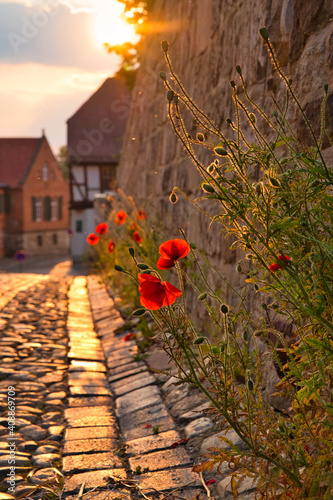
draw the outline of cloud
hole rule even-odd
[[[86,12],[73,13],[73,9],[85,9],[89,7],[89,1],[78,4],[73,1],[64,0],[69,5],[62,5],[56,0],[46,0],[41,7],[19,3],[0,3],[0,62],[16,64],[32,62],[47,65],[71,66],[93,71],[110,69],[112,73],[119,64],[119,58],[113,54],[107,54],[103,47],[96,42],[93,32],[93,15]]]
[[[90,72],[71,67],[48,66],[47,72],[44,65],[30,63],[20,65],[0,64],[0,72],[2,76],[0,80],[0,107],[1,111],[0,132],[0,137],[39,137],[43,128],[55,152],[66,143],[66,121],[101,84],[109,76],[108,72]]]

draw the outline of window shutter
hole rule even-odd
[[[49,221],[51,220],[51,198],[48,196],[47,195],[44,199],[44,220]]]
[[[7,192],[5,192],[5,197],[4,201],[5,207],[5,213],[8,214],[10,213],[11,209],[11,201],[10,194],[7,190]]]
[[[61,220],[62,218],[62,208],[63,198],[61,195],[58,199],[58,219]]]
[[[33,195],[32,200],[32,221],[36,221],[36,215],[37,217],[36,210],[36,199]]]

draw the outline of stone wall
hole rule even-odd
[[[141,65],[135,88],[119,171],[119,186],[140,204],[145,203],[148,214],[154,214],[164,223],[167,237],[179,236],[178,228],[183,226],[189,239],[206,249],[234,286],[240,287],[245,277],[236,273],[235,268],[240,255],[230,251],[230,242],[225,241],[217,225],[208,231],[208,219],[200,215],[197,210],[185,200],[173,205],[167,200],[175,184],[191,195],[198,194],[199,176],[177,139],[167,119],[166,90],[158,74],[162,70],[168,74],[161,47],[161,40],[169,40],[169,52],[175,70],[190,95],[228,136],[226,118],[233,117],[230,80],[239,81],[235,66],[240,65],[248,86],[249,93],[271,116],[273,109],[273,97],[279,101],[284,98],[285,92],[278,76],[273,71],[270,60],[258,31],[260,27],[266,26],[281,65],[286,74],[293,79],[293,86],[310,119],[314,121],[315,128],[319,126],[321,101],[324,94],[323,85],[332,82],[333,72],[333,3],[329,0],[198,0],[156,0],[150,23],[151,34],[147,36]],[[307,142],[308,137],[300,116],[291,108],[290,114],[301,137]],[[333,131],[333,92],[330,88],[327,104],[328,128]],[[202,158],[207,166],[212,158],[208,152]],[[225,300],[232,304],[234,297],[229,297],[229,292],[224,290]],[[190,125],[190,133],[198,131]]]

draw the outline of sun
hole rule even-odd
[[[124,5],[114,0],[95,0],[94,3],[96,7],[96,10],[94,26],[94,32],[97,42],[101,44],[107,43],[112,46],[115,45],[120,45],[126,42],[137,43],[139,39],[139,35],[136,34],[133,26],[127,23],[123,15],[124,9]]]

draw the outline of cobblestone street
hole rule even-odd
[[[161,366],[161,352],[155,350],[145,362],[139,355],[135,340],[123,341],[129,331],[107,290],[95,277],[2,273],[0,277],[0,309],[1,349],[0,387],[1,409],[0,434],[0,466],[1,480],[0,499],[82,499],[175,498],[203,500],[209,496],[209,488],[216,498],[231,498],[230,479],[227,474],[223,480],[215,471],[205,476],[205,480],[216,476],[216,484],[206,487],[203,477],[192,471],[193,464],[198,460],[198,450],[206,451],[209,446],[224,445],[216,436],[218,428],[202,411],[208,404],[192,389],[186,386],[174,386],[175,379],[167,379],[166,375],[153,373],[150,366]],[[253,485],[243,481],[239,499],[253,499]],[[237,441],[237,437],[229,431],[228,438]],[[15,413],[15,427],[11,427],[12,417]],[[15,457],[15,470],[12,462]]]

